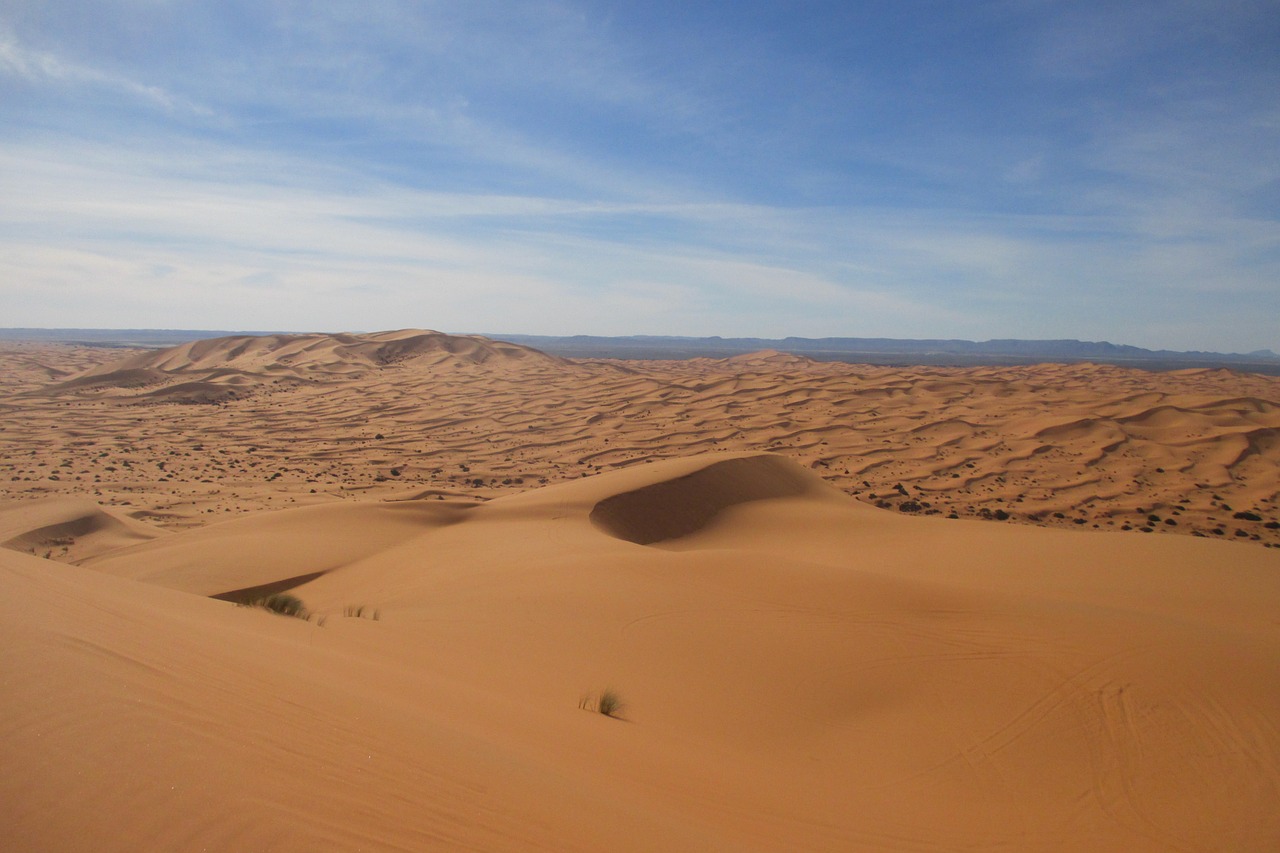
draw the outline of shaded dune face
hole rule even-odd
[[[323,576],[325,572],[312,572],[306,574],[288,578],[283,578],[265,583],[214,594],[209,597],[214,599],[236,603],[250,603],[275,594],[287,592]]]
[[[664,480],[602,500],[593,507],[589,517],[594,524],[611,535],[636,544],[647,545],[683,537],[701,530],[727,508],[748,502],[791,497],[829,490],[821,480],[786,460],[768,456],[724,460],[672,480]]]

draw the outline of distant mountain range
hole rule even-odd
[[[1194,351],[1151,350],[1133,346],[1074,340],[1034,340],[1002,339],[979,342],[955,339],[817,338],[788,337],[782,339],[658,336],[634,336],[620,337],[582,336],[559,337],[515,334],[495,336],[511,342],[531,346],[553,354],[574,357],[681,358],[700,356],[721,357],[768,349],[805,356],[816,359],[887,364],[911,364],[960,365],[1090,361],[1165,369],[1184,367],[1226,366],[1272,373],[1280,372],[1280,356],[1268,349],[1245,353],[1225,353]]]
[[[1044,362],[1090,361],[1155,369],[1225,367],[1280,375],[1280,356],[1268,349],[1244,353],[1155,350],[1120,344],[1074,340],[1036,340],[1000,339],[977,342],[957,339],[821,338],[788,337],[783,339],[664,336],[551,336],[516,334],[490,334],[486,336],[532,347],[554,355],[588,358],[680,359],[694,357],[726,357],[761,350],[776,350],[821,360],[894,365],[1011,365]],[[76,343],[106,346],[160,347],[225,336],[280,334],[276,332],[255,332],[211,330],[97,329],[50,329],[18,328],[0,330],[0,339]]]

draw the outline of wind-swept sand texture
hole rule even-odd
[[[1280,550],[1271,547],[1277,494],[1276,379],[1213,372],[1153,374],[1087,366],[989,370],[910,370],[819,364],[778,354],[685,363],[569,362],[475,338],[406,333],[233,339],[151,354],[30,346],[7,349],[0,426],[6,492],[0,522],[0,851],[179,850],[1274,851],[1280,836]],[[306,604],[308,621],[235,604],[284,592]],[[608,688],[625,702],[618,720],[588,710]],[[1013,519],[1064,529],[946,517],[1007,509]],[[237,389],[200,398],[170,391],[193,383]]]
[[[1280,545],[1280,378],[1213,370],[1156,373],[1096,365],[1046,365],[1012,368],[892,368],[818,362],[778,353],[676,362],[563,360],[510,344],[412,330],[371,335],[317,335],[219,339],[135,354],[61,346],[9,345],[0,350],[0,383],[0,499],[71,495],[121,507],[174,530],[224,515],[340,499],[430,495],[487,498],[622,467],[713,450],[768,450],[794,459],[861,501],[927,514],[998,518],[1020,523],[1200,535]]]

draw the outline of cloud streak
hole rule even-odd
[[[65,60],[52,53],[26,48],[0,28],[0,73],[16,76],[34,85],[51,84],[70,87],[81,87],[118,93],[173,113],[182,112],[203,116],[212,116],[210,110],[173,95],[160,86],[146,84],[123,76]]]

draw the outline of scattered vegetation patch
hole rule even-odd
[[[349,605],[344,607],[343,616],[353,618],[368,618],[376,621],[380,620],[380,610],[375,609],[371,609],[364,605]]]

